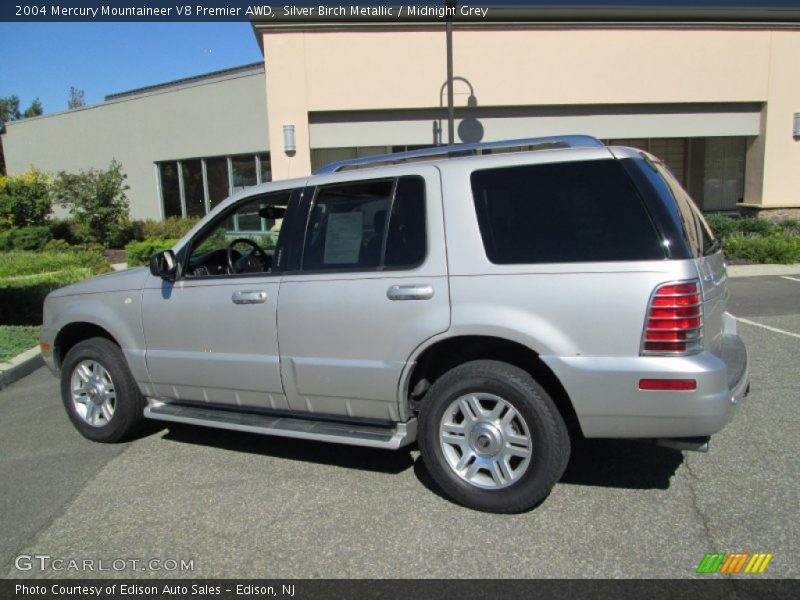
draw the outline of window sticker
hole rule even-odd
[[[359,211],[349,213],[333,213],[328,216],[324,255],[324,261],[325,265],[340,264],[351,264],[358,263],[362,243],[363,223],[363,214]]]

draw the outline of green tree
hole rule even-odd
[[[75,109],[86,105],[85,98],[85,93],[84,91],[73,86],[71,86],[69,90],[68,107],[69,110]]]
[[[37,96],[32,102],[30,106],[24,110],[23,114],[23,118],[28,118],[41,115],[43,114],[43,107],[41,101]]]
[[[20,105],[20,100],[15,94],[7,97],[0,97],[0,121],[7,122],[17,120],[21,118]]]
[[[6,177],[0,175],[0,228],[19,228],[44,225],[46,218],[51,212],[51,200],[49,186],[49,178],[46,174],[32,167],[28,171],[21,175]]]
[[[74,173],[59,172],[55,177],[52,188],[55,200],[68,209],[75,219],[87,227],[89,240],[109,247],[119,238],[120,230],[127,222],[129,205],[126,192],[130,187],[124,182],[127,176],[123,173],[121,163],[113,159],[108,169],[103,170],[91,169]]]

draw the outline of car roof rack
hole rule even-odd
[[[381,164],[395,164],[416,159],[439,156],[449,158],[478,155],[485,150],[533,146],[544,146],[538,149],[604,147],[603,143],[597,138],[586,135],[563,135],[531,138],[527,138],[481,143],[447,145],[402,152],[377,155],[331,162],[315,170],[313,174],[325,174],[334,173],[347,168],[356,168]]]

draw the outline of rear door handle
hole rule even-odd
[[[265,302],[267,298],[267,293],[262,290],[238,290],[233,293],[232,298],[233,303],[238,304],[260,304]]]
[[[429,285],[392,285],[387,292],[387,297],[391,300],[395,301],[402,300],[427,300],[432,298],[434,294],[433,286]]]

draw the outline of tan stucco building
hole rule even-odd
[[[800,207],[800,142],[793,134],[794,117],[800,110],[800,29],[780,24],[765,25],[728,23],[723,25],[530,23],[496,25],[456,25],[453,36],[457,142],[481,132],[483,141],[565,133],[587,133],[605,140],[642,147],[662,156],[708,212],[742,207],[780,209]],[[442,90],[445,82],[445,36],[441,25],[407,28],[351,25],[346,28],[277,26],[255,23],[265,57],[270,147],[282,148],[282,124],[294,124],[298,136],[295,156],[272,150],[273,177],[299,176],[328,160],[410,146],[429,145],[437,140],[434,129],[441,125],[443,139],[447,139]]]
[[[771,215],[800,214],[800,125],[800,19],[760,21],[757,14],[741,20],[703,15],[703,21],[656,19],[622,23],[606,20],[554,20],[551,13],[546,21],[456,23],[453,33],[456,141],[488,141],[559,134],[589,134],[611,143],[638,146],[662,157],[705,211],[766,211]],[[30,165],[52,171],[107,166],[112,157],[121,161],[128,176],[132,215],[140,218],[203,214],[230,192],[265,180],[301,176],[332,160],[433,145],[448,139],[444,21],[397,24],[376,23],[284,22],[267,19],[252,22],[265,62],[113,95],[99,105],[10,123],[3,139],[9,173],[22,172]],[[286,152],[283,129],[293,125],[296,150]]]

